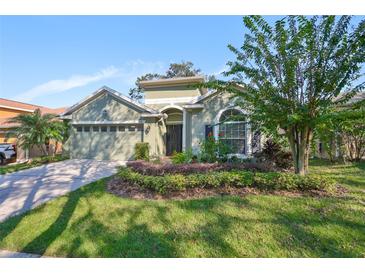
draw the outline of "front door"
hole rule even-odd
[[[179,125],[167,125],[166,140],[166,155],[169,156],[173,154],[175,152],[181,152],[182,150],[182,126],[181,124]]]

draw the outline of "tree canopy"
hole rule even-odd
[[[18,124],[18,126],[13,130],[15,131],[11,134],[17,137],[19,146],[25,149],[30,149],[34,146],[38,147],[44,154],[48,155],[48,151],[43,146],[50,140],[54,140],[57,142],[61,142],[64,140],[64,136],[67,135],[67,127],[63,122],[56,119],[56,115],[52,114],[42,114],[40,110],[36,109],[33,113],[28,114],[20,114],[17,116],[9,119],[8,122]]]
[[[229,45],[229,49],[236,55],[235,61],[228,62],[229,68],[225,76],[232,76],[232,81],[219,83],[212,85],[218,88],[230,91],[238,98],[237,103],[249,111],[249,117],[252,123],[268,133],[275,134],[280,128],[289,142],[294,161],[295,171],[303,175],[307,172],[310,144],[313,135],[313,131],[320,120],[321,116],[329,112],[334,105],[343,103],[364,87],[363,75],[361,71],[365,58],[365,20],[361,21],[355,28],[351,28],[351,17],[319,16],[308,17],[302,16],[287,16],[270,25],[260,16],[245,16],[242,21],[247,30],[242,44],[239,48]],[[346,95],[339,100],[334,100],[340,93],[346,91]],[[244,91],[233,87],[238,85],[243,86]]]

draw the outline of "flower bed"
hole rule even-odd
[[[246,170],[214,171],[206,173],[180,174],[166,174],[163,176],[158,176],[146,175],[135,171],[127,167],[123,167],[118,171],[117,178],[123,183],[127,183],[162,194],[174,192],[184,191],[188,189],[200,188],[207,189],[225,187],[229,186],[238,188],[251,187],[263,190],[309,191],[321,191],[330,192],[334,190],[335,182],[325,177],[317,175],[311,175],[301,176],[290,173],[268,172],[257,172]]]
[[[272,171],[269,166],[262,163],[257,164],[255,163],[200,163],[178,164],[173,164],[169,163],[159,164],[143,161],[132,161],[127,163],[127,167],[134,171],[144,175],[157,176],[162,176],[168,174],[191,174],[224,171],[241,170],[265,172]]]

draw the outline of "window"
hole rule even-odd
[[[90,126],[85,126],[84,128],[84,132],[90,132]]]
[[[77,132],[82,132],[82,128],[83,127],[80,126],[76,127]]]
[[[213,126],[209,125],[205,125],[205,138],[206,140],[209,136],[213,136]]]
[[[130,125],[129,127],[128,125],[128,130],[131,131],[135,131],[135,127],[136,129],[135,125]]]
[[[110,126],[110,132],[116,132],[117,131],[117,127],[115,126]]]
[[[119,130],[120,132],[124,132],[125,130],[125,126],[119,126]]]
[[[101,126],[101,132],[107,132],[107,126]]]
[[[138,124],[137,127],[137,131],[143,131],[143,125],[142,124]]]
[[[225,144],[230,148],[232,154],[246,154],[246,124],[245,119],[240,111],[235,109],[230,109],[223,112],[219,120],[220,124],[219,125],[219,129],[218,138]]]
[[[99,127],[97,126],[93,126],[93,132],[99,132]]]

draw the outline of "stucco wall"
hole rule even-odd
[[[144,138],[144,142],[145,142],[149,143],[150,151],[150,156],[160,156],[165,155],[165,141],[166,127],[164,121],[158,118],[149,118],[145,120]]]
[[[77,132],[76,125],[72,127],[70,138],[70,154],[71,158],[86,158],[102,160],[133,160],[135,143],[143,141],[143,131],[129,131],[127,126],[124,132],[119,130],[117,123],[117,132],[110,132],[110,125],[107,125],[107,132],[93,132],[92,127],[89,132]],[[107,94],[102,95],[73,113],[72,118],[72,123],[93,121],[92,126],[94,123],[107,121],[116,122],[135,122],[140,121],[141,111],[136,109],[125,102],[117,99],[114,96]]]
[[[136,109],[124,102],[116,99],[115,97],[106,93],[97,98],[93,101],[76,111],[72,114],[72,118],[73,122],[84,121],[121,121],[135,121],[139,120],[141,111]],[[106,110],[106,113],[103,111]]]
[[[186,115],[185,122],[184,126],[187,128],[182,130],[186,130],[186,136],[185,149],[191,149],[192,147],[192,116],[194,112],[192,111],[186,111]]]
[[[184,97],[188,97],[199,96],[201,93],[199,89],[197,88],[185,86],[173,86],[171,87],[163,87],[144,89],[144,94],[146,99],[169,98]]]
[[[227,93],[221,93],[211,97],[202,102],[204,109],[200,111],[196,111],[192,112],[190,124],[191,128],[191,136],[192,137],[188,136],[189,144],[191,139],[191,146],[194,152],[199,151],[200,147],[200,143],[205,139],[205,126],[215,124],[219,112],[227,108],[235,106],[232,102],[231,95]],[[250,155],[251,138],[251,134],[249,126],[247,128],[247,151]]]

